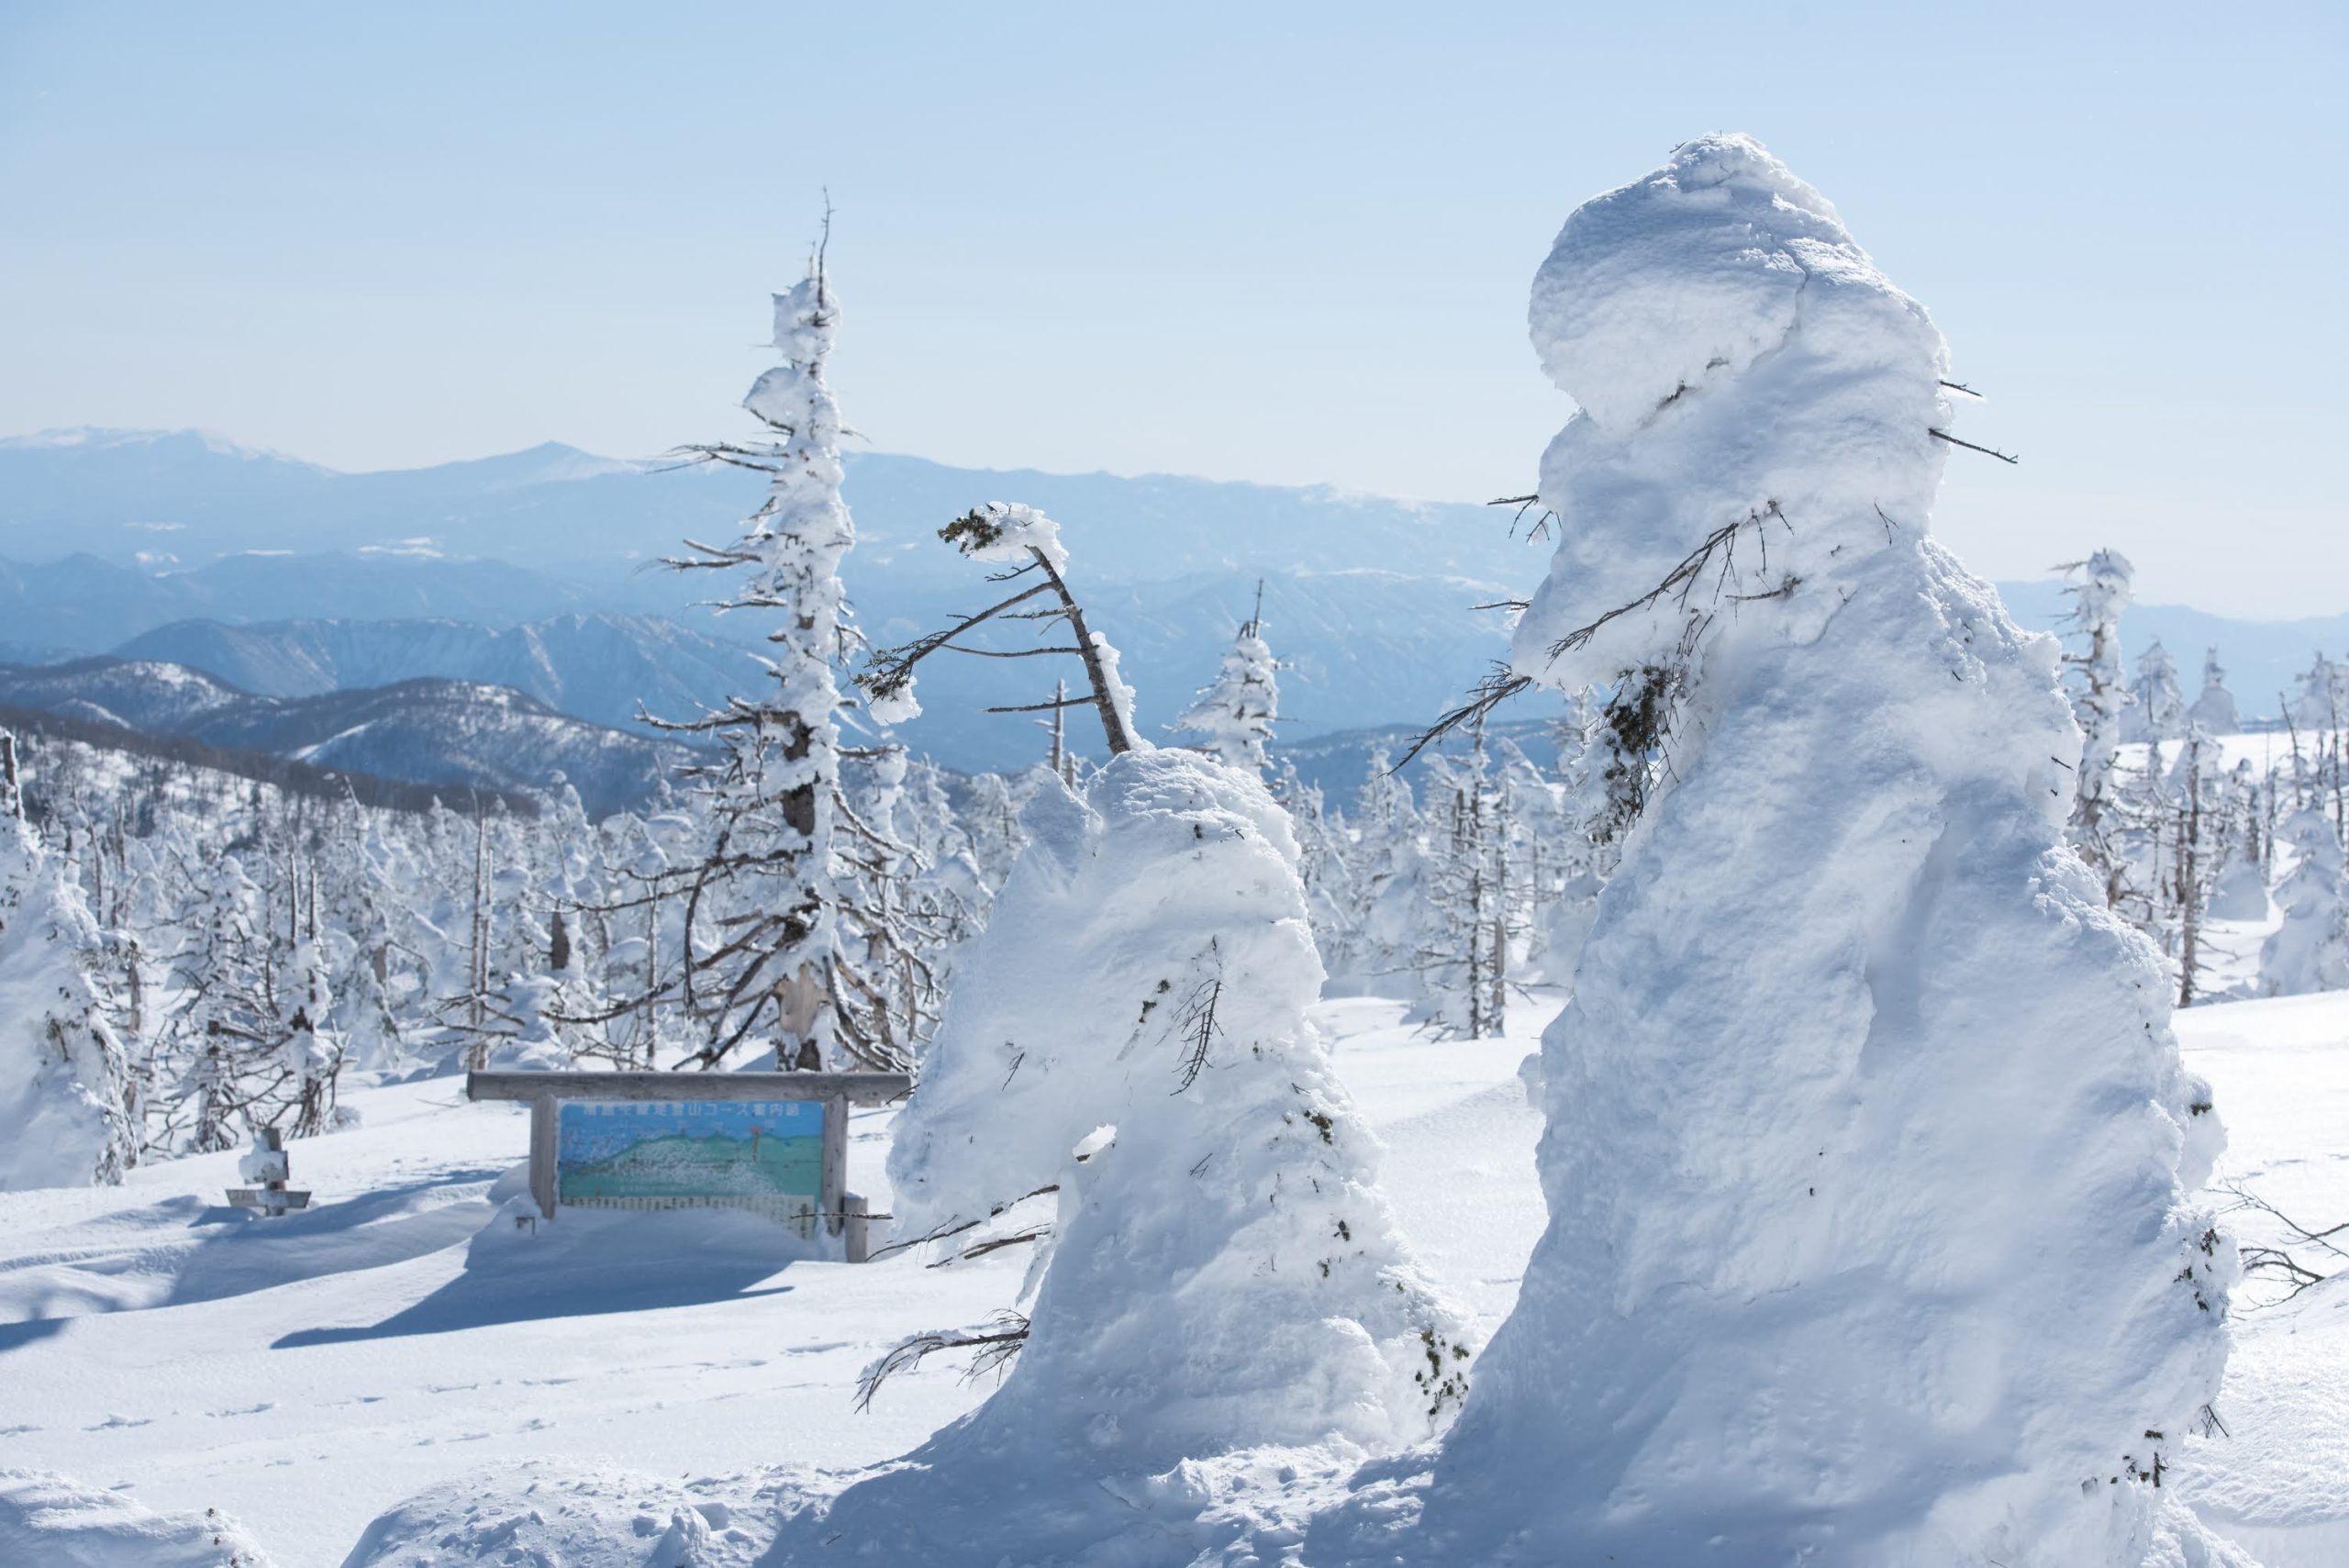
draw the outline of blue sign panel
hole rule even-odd
[[[561,1205],[623,1208],[740,1207],[768,1215],[812,1239],[820,1208],[825,1105],[816,1101],[573,1101],[561,1104],[557,1133],[556,1199]]]

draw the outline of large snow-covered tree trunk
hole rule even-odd
[[[1542,499],[1564,520],[1558,557],[1516,636],[1519,671],[1568,691],[1660,668],[1682,676],[1669,764],[1600,900],[1571,1006],[1544,1040],[1548,1127],[1539,1155],[1552,1220],[1441,1458],[1425,1516],[1431,1556],[1458,1562],[1842,1563],[1854,1568],[2137,1564],[2184,1428],[2218,1391],[2232,1252],[2189,1198],[2220,1140],[2205,1089],[2180,1067],[2158,955],[2105,909],[2102,890],[2062,840],[2081,739],[2059,689],[2057,644],[2018,629],[1989,590],[1925,534],[1949,418],[1940,334],[1851,240],[1829,204],[1748,139],[1711,136],[1682,147],[1664,170],[1577,208],[1534,284],[1532,335],[1550,374],[1583,406],[1544,458]]]

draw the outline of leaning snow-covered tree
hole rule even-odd
[[[1175,730],[1201,737],[1201,748],[1227,764],[1261,773],[1267,764],[1266,748],[1277,721],[1277,664],[1263,635],[1262,606],[1263,585],[1259,581],[1254,612],[1240,628],[1231,646],[1224,654],[1217,678],[1197,693],[1195,700],[1174,722]]]
[[[13,736],[0,730],[0,1190],[116,1183],[137,1157],[138,1140],[128,1099],[131,1081],[125,1057],[91,977],[105,966],[104,938],[67,866],[49,851],[23,813],[19,760]]]
[[[989,713],[1053,712],[1088,706],[1096,710],[1109,755],[1121,755],[1137,748],[1132,718],[1133,692],[1121,677],[1118,650],[1090,628],[1066,577],[1070,559],[1055,521],[1035,507],[988,502],[939,529],[941,538],[974,562],[999,569],[987,575],[991,584],[1025,584],[986,609],[963,615],[947,628],[875,654],[858,679],[874,717],[885,725],[906,722],[921,713],[913,688],[919,664],[941,651],[1006,659],[1065,656],[1080,660],[1086,682],[1085,692],[1072,697],[1058,684],[1052,699],[990,707]],[[981,650],[961,641],[989,623],[1025,623],[1042,629],[1061,628],[1068,641]]]
[[[1029,844],[963,963],[942,1027],[897,1129],[889,1162],[900,1233],[934,1240],[951,1262],[1006,1207],[1052,1195],[1057,1218],[986,1241],[1045,1247],[1028,1318],[912,1340],[875,1369],[875,1377],[938,1348],[1020,1349],[1001,1389],[892,1471],[848,1490],[816,1529],[895,1561],[1159,1561],[1147,1540],[1184,1529],[1205,1498],[1179,1496],[1151,1478],[1252,1447],[1341,1438],[1375,1450],[1421,1439],[1449,1418],[1465,1378],[1458,1317],[1413,1266],[1373,1178],[1375,1150],[1307,1015],[1321,984],[1290,820],[1252,772],[1131,740],[1126,697],[1097,703],[1112,754],[1078,794],[1045,774],[1025,816]],[[986,559],[1041,558],[1056,580],[1063,557],[1041,514],[984,514]],[[898,701],[908,695],[908,662],[885,659],[875,678]],[[1108,652],[1097,633],[1074,641]]]
[[[2232,1251],[2192,1198],[2221,1138],[2205,1089],[2181,1068],[2158,954],[2105,909],[2099,886],[2062,840],[2080,736],[2059,688],[2055,639],[2024,633],[1926,529],[1952,430],[1944,343],[1921,307],[1884,278],[1822,197],[1748,138],[1714,135],[1683,144],[1664,169],[1575,210],[1533,284],[1531,328],[1544,369],[1581,406],[1542,459],[1541,501],[1562,519],[1557,556],[1514,635],[1518,673],[1569,692],[1664,673],[1685,716],[1581,954],[1575,999],[1543,1040],[1548,1129],[1538,1154],[1550,1222],[1436,1466],[1423,1517],[1425,1561],[1784,1563],[1911,1568],[1995,1561],[2015,1568],[2137,1568],[2154,1534],[2183,1429],[2218,1391]]]

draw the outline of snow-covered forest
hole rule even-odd
[[[862,541],[849,476],[858,278],[823,226],[774,297],[747,393],[662,464],[750,487],[730,532],[645,530],[631,553],[685,584],[732,639],[640,637],[583,715],[558,711],[561,628],[471,639],[469,670],[518,658],[548,699],[469,677],[383,699],[442,715],[370,751],[349,700],[272,744],[294,703],[168,657],[0,665],[0,1562],[122,1568],[905,1565],[1842,1564],[1853,1568],[2296,1568],[2349,1556],[2349,669],[2315,646],[2288,690],[2235,689],[2226,650],[2142,639],[2127,539],[2061,539],[2061,623],[2028,626],[1935,532],[1948,471],[2012,460],[1954,345],[1820,193],[1752,137],[1713,133],[1569,211],[1533,277],[1526,320],[1557,421],[1531,489],[1467,516],[1530,550],[1523,584],[1416,608],[1507,634],[1416,731],[1364,725],[1345,782],[1298,744],[1285,623],[1321,605],[1270,573],[1238,612],[1179,626],[1203,684],[1159,656],[1169,617],[1090,568],[1087,530],[1029,493],[962,495],[913,543]],[[467,1098],[473,1073],[890,1083],[836,1138],[872,1246],[735,1204],[559,1205],[533,1190],[537,1113]],[[941,709],[1030,761],[990,769],[939,760]],[[952,596],[889,597],[912,548]],[[164,638],[188,661],[260,645],[217,631]],[[373,645],[328,620],[302,656]]]

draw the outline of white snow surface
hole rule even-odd
[[[513,1563],[542,1568],[609,1564],[618,1568],[711,1568],[749,1560],[739,1549],[750,1537],[730,1526],[732,1507],[716,1497],[692,1496],[679,1484],[646,1478],[608,1464],[540,1462],[455,1476],[376,1518],[345,1561],[346,1568],[437,1568],[454,1563]]]
[[[1553,377],[1585,405],[1543,458],[1542,500],[1562,518],[1558,555],[1517,637],[1518,669],[1569,689],[1657,662],[1687,668],[1670,768],[1600,898],[1569,1007],[1544,1040],[1546,1235],[1435,1467],[1414,1551],[1433,1562],[1533,1562],[1609,1554],[1653,1567],[1727,1561],[1882,1568],[1995,1560],[2015,1568],[2134,1568],[2155,1530],[2154,1471],[2220,1386],[2232,1250],[2188,1195],[2221,1141],[2207,1089],[2180,1067],[2157,953],[2116,918],[2063,836],[2080,747],[2050,638],[2028,634],[1924,529],[1943,462],[1944,347],[1923,310],[1880,274],[1820,199],[1748,139],[1722,136],[1685,145],[1663,172],[1576,209],[1534,284],[1534,340]],[[1642,602],[1692,559],[1696,575]]]
[[[211,1509],[158,1515],[118,1491],[95,1488],[49,1472],[0,1470],[0,1561],[16,1568],[273,1568],[273,1562],[240,1525]]]
[[[46,1514],[39,1556],[0,1531],[0,1561],[151,1568],[175,1559],[109,1549],[138,1513],[239,1518],[277,1568],[337,1568],[379,1515],[396,1518],[369,1539],[375,1563],[505,1564],[533,1550],[568,1568],[644,1568],[683,1500],[705,1518],[710,1568],[758,1563],[827,1477],[908,1451],[988,1395],[941,1361],[894,1380],[865,1415],[850,1407],[858,1370],[907,1332],[980,1320],[1016,1299],[1028,1264],[1019,1248],[939,1270],[908,1251],[856,1268],[811,1257],[763,1220],[680,1232],[667,1217],[566,1211],[555,1224],[520,1231],[490,1198],[518,1190],[527,1118],[519,1106],[467,1105],[451,1079],[351,1091],[362,1127],[291,1145],[295,1184],[317,1191],[316,1208],[281,1220],[250,1220],[221,1207],[238,1153],[134,1169],[122,1187],[0,1194],[0,1495],[21,1506],[26,1472],[63,1472],[90,1503],[121,1499],[117,1520],[78,1507]],[[1353,997],[1313,1008],[1340,1079],[1386,1149],[1379,1170],[1402,1232],[1483,1340],[1508,1313],[1544,1216],[1532,1153],[1540,1129],[1515,1071],[1555,1006],[1527,1008],[1509,1040],[1438,1044],[1412,1032],[1397,1002]],[[2335,1568],[2349,1558],[2349,1311],[2337,1285],[2288,1308],[2243,1312],[2219,1408],[2232,1436],[2189,1440],[2172,1475],[2177,1494],[2271,1568]],[[2190,1064],[2211,1079],[2231,1120],[2222,1168],[2310,1223],[2349,1219],[2349,993],[2195,1007],[2176,1020]],[[1231,1533],[1278,1562],[1307,1516],[1339,1506],[1367,1482],[1333,1450],[1316,1450],[1232,1478]],[[850,1184],[886,1206],[887,1111],[855,1118]],[[842,1562],[914,1568],[841,1540]],[[520,1523],[502,1544],[482,1528],[499,1510]]]

